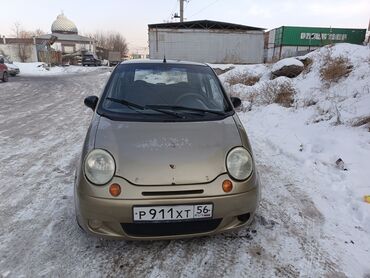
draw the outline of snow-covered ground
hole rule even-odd
[[[297,194],[297,200],[303,203],[312,202],[312,210],[304,212],[297,210],[305,218],[309,219],[315,227],[319,241],[340,263],[345,274],[351,277],[360,277],[370,271],[370,204],[364,202],[364,195],[370,195],[370,124],[353,128],[360,119],[370,118],[370,47],[345,44],[339,44],[333,47],[326,47],[300,58],[311,58],[313,62],[309,70],[292,79],[281,77],[270,81],[270,73],[283,65],[300,65],[292,59],[285,59],[273,65],[257,65],[239,66],[220,76],[224,83],[230,75],[247,73],[261,76],[261,81],[252,86],[238,84],[228,87],[241,98],[248,99],[248,95],[254,92],[262,93],[264,83],[273,83],[280,79],[288,80],[296,90],[295,101],[292,108],[284,108],[276,104],[264,105],[247,103],[250,111],[238,114],[247,129],[260,164],[269,165],[288,176],[285,184],[268,186],[265,181],[264,199],[272,202],[281,200],[285,190],[302,191],[303,195]],[[330,85],[320,79],[320,69],[324,64],[324,56],[329,53],[334,57],[345,56],[353,67],[349,75]],[[310,201],[306,200],[305,194],[310,195]],[[344,161],[337,164],[338,159]],[[317,227],[318,221],[322,224]]]
[[[131,242],[104,240],[86,235],[75,224],[73,198],[73,172],[92,112],[83,105],[84,96],[99,94],[109,73],[99,71],[70,75],[16,78],[0,85],[0,222],[0,276],[9,277],[100,277],[104,276],[147,277],[370,277],[370,204],[363,202],[363,196],[370,193],[370,133],[366,126],[356,127],[351,126],[361,117],[370,116],[369,65],[370,49],[363,47],[343,44],[332,48],[333,55],[341,54],[349,58],[353,66],[352,73],[328,87],[319,77],[321,60],[319,51],[308,54],[313,60],[311,70],[289,80],[296,91],[293,107],[285,108],[277,104],[248,103],[249,107],[239,115],[250,137],[263,187],[261,205],[253,225],[239,231],[210,237],[182,240],[151,242]],[[248,102],[248,94],[264,88],[263,84],[277,82],[269,79],[272,65],[237,66],[220,76],[224,83],[229,75],[248,72],[262,77],[254,86],[237,85],[227,86]],[[335,164],[340,157],[345,166]]]
[[[15,64],[20,70],[20,76],[39,76],[52,75],[71,74],[89,72],[96,71],[97,69],[106,68],[104,67],[91,67],[73,66],[75,65],[67,66],[55,66],[48,68],[45,63],[40,62],[28,63],[14,62],[14,66]]]

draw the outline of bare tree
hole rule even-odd
[[[19,37],[21,30],[21,24],[19,22],[15,22],[13,25],[12,29],[13,33],[13,37],[14,35],[17,39]]]
[[[33,31],[31,31],[32,36],[36,36],[35,37],[46,34],[45,31],[44,31],[39,28]]]
[[[118,32],[104,32],[98,31],[93,34],[89,35],[92,37],[96,40],[98,46],[110,51],[120,51],[122,56],[126,55],[128,52],[128,45],[125,38],[124,39],[123,35]]]
[[[15,22],[12,29],[13,33],[13,34],[16,38],[20,39],[18,43],[18,55],[21,62],[25,62],[30,58],[32,54],[32,51],[31,44],[26,40],[46,33],[42,29],[37,29],[33,31],[29,31],[25,30],[19,22]]]
[[[30,38],[32,37],[31,33],[24,30],[19,22],[15,22],[13,27],[13,31],[16,38],[20,39],[18,43],[18,55],[21,62],[25,62],[31,57],[32,51],[30,44],[25,41],[24,39]]]

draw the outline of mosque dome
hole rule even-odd
[[[66,17],[65,17],[63,13],[59,15],[58,15],[56,19],[53,23],[51,27],[52,34],[53,33],[60,33],[73,34],[77,34],[78,32],[78,30],[75,24],[70,20]]]

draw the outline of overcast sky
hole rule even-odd
[[[14,22],[19,22],[27,30],[34,30],[38,28],[50,33],[50,28],[57,15],[63,11],[65,15],[76,24],[80,34],[89,33],[99,30],[109,30],[121,32],[126,38],[132,52],[138,50],[142,47],[147,47],[147,24],[158,23],[171,20],[171,14],[178,12],[178,0],[46,0],[1,0],[0,35],[11,35]],[[311,26],[361,28],[368,28],[370,13],[370,0],[252,0],[190,0],[185,5],[185,19],[190,20],[205,19],[223,21],[266,28],[270,29],[284,25],[297,26]]]

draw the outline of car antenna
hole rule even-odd
[[[167,63],[166,58],[164,54],[163,63],[166,63],[166,61]]]

